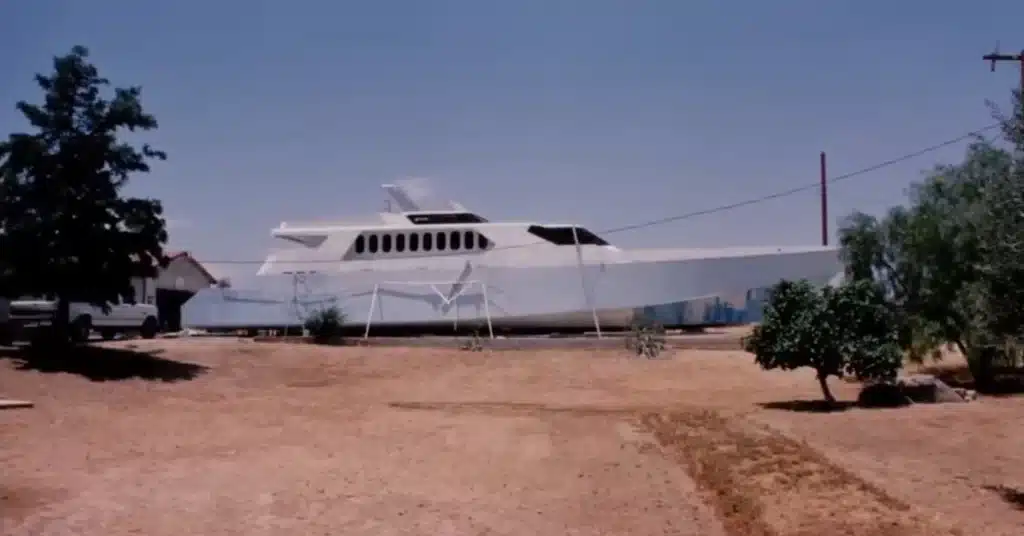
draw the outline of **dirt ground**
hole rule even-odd
[[[1024,397],[985,398],[969,404],[817,413],[800,401],[820,398],[813,376],[802,372],[762,372],[740,351],[678,351],[664,360],[638,360],[616,350],[468,352],[442,349],[344,348],[199,339],[118,343],[67,363],[0,355],[0,396],[33,400],[36,408],[0,411],[0,533],[12,536],[35,534],[264,535],[661,534],[702,535],[1024,535],[1024,512],[1012,503],[1024,486]],[[835,381],[837,396],[853,399],[858,386]]]

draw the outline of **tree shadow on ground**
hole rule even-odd
[[[924,367],[918,372],[932,375],[951,387],[975,390],[987,396],[1007,396],[1024,394],[1024,369],[1016,368],[1000,368],[995,371],[992,385],[983,390],[977,388],[973,377],[967,365],[952,367],[939,365]]]
[[[982,488],[997,494],[1007,503],[1016,509],[1024,511],[1024,492],[1020,489],[1004,485],[987,485]]]
[[[795,400],[767,402],[758,404],[762,409],[788,411],[806,413],[829,413],[845,411],[857,406],[856,402],[848,401],[839,401],[831,403],[821,399],[816,400]]]
[[[145,352],[128,348],[116,348],[88,345],[79,345],[65,348],[23,347],[0,350],[0,358],[12,361],[19,370],[28,370],[46,373],[65,373],[78,375],[96,382],[142,379],[150,381],[173,382],[193,380],[209,368],[202,365],[163,358],[156,355],[160,350]]]

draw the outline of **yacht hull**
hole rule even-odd
[[[187,327],[205,329],[278,328],[300,325],[313,311],[334,305],[342,310],[349,325],[385,328],[399,326],[445,329],[465,329],[472,325],[486,332],[488,316],[494,331],[521,329],[592,329],[594,310],[603,329],[623,329],[642,317],[670,326],[743,323],[759,319],[760,290],[784,279],[806,279],[819,285],[831,282],[842,270],[836,249],[819,248],[801,252],[642,261],[636,260],[550,266],[497,266],[474,263],[472,257],[450,263],[451,269],[370,270],[331,274],[277,275],[255,276],[228,289],[211,288],[200,291],[185,304],[182,317]]]

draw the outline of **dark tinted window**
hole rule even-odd
[[[392,243],[392,238],[390,234],[386,234],[382,236],[382,246],[381,248],[383,252],[387,253],[391,251]]]
[[[485,249],[488,247],[489,243],[489,239],[485,236],[481,234],[480,234],[477,241],[480,249]]]
[[[445,250],[447,246],[446,243],[446,232],[438,232],[436,235],[436,242],[437,250]]]
[[[475,214],[469,213],[424,213],[422,214],[412,214],[407,216],[410,221],[417,225],[457,224],[474,223],[485,223],[487,220]]]
[[[465,249],[475,249],[475,233],[472,231],[467,231],[464,233]]]
[[[358,254],[362,254],[365,250],[365,237],[361,235],[356,238],[354,246],[355,252]]]
[[[395,236],[395,250],[398,252],[403,252],[405,249],[405,241],[406,239],[405,234],[400,233]]]
[[[433,233],[425,233],[423,236],[423,251],[432,251],[432,241]]]
[[[461,240],[462,232],[458,231],[452,231],[450,235],[450,249],[457,250],[461,249]]]
[[[412,233],[409,237],[409,250],[414,252],[419,250],[419,233]]]
[[[573,227],[567,226],[544,226],[532,225],[527,229],[530,233],[553,244],[563,246],[572,246],[576,244],[573,234]],[[608,243],[593,233],[581,227],[575,227],[577,237],[580,245],[608,245]]]
[[[370,253],[376,253],[378,250],[378,239],[377,235],[370,235],[368,241],[368,248]]]

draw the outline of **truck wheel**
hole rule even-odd
[[[158,323],[155,318],[150,316],[146,318],[141,327],[140,331],[140,335],[145,339],[153,339],[157,335],[158,331]]]
[[[70,330],[70,334],[71,342],[76,343],[84,343],[88,341],[91,333],[91,317],[84,315],[77,318],[71,323]]]

